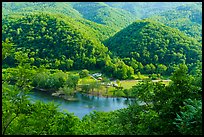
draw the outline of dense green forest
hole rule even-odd
[[[70,6],[69,2],[36,2],[17,2],[9,3],[3,2],[2,7],[3,5],[3,14],[6,15],[7,15],[14,12],[28,12],[39,11],[47,12],[48,11],[52,13],[59,13],[63,14],[76,18],[80,18],[81,16],[81,15],[78,11],[73,9],[72,6]]]
[[[135,16],[142,19],[145,18],[150,17],[155,14],[157,14],[161,12],[167,11],[171,9],[179,6],[184,5],[192,4],[193,2],[161,2],[104,2],[108,5],[112,7],[125,10],[129,12]],[[149,8],[146,8],[147,7]]]
[[[176,28],[186,33],[190,36],[196,37],[199,40],[201,40],[201,29],[202,15],[201,17],[202,11],[202,3],[198,2],[181,2],[177,3],[167,2],[88,2],[84,3],[78,2],[23,2],[7,3],[5,2],[2,4],[3,8],[3,15],[7,15],[14,12],[21,13],[34,12],[38,11],[45,12],[58,13],[66,15],[78,20],[83,20],[84,23],[87,23],[87,21],[92,21],[87,24],[94,24],[93,26],[99,25],[99,27],[93,27],[96,29],[101,27],[105,29],[100,29],[99,33],[104,33],[105,36],[113,34],[126,26],[130,24],[137,19],[151,18],[157,20],[158,20],[166,25]]]
[[[35,58],[34,63],[38,67],[42,64],[49,68],[58,68],[62,70],[85,69],[100,69],[109,75],[113,76],[108,72],[107,68],[111,69],[114,74],[112,75],[120,79],[125,79],[132,76],[130,75],[134,73],[131,67],[127,66],[122,60],[117,58],[113,59],[110,58],[108,48],[104,46],[93,32],[89,33],[90,32],[90,28],[68,17],[61,15],[39,13],[34,15],[30,14],[26,15],[25,17],[21,15],[10,16],[3,18],[3,23],[6,24],[2,26],[2,39],[5,43],[7,39],[17,45],[16,51],[29,51],[29,57]],[[4,64],[15,65],[14,55],[4,60]],[[121,69],[125,69],[126,72],[122,73]]]
[[[161,12],[160,14],[153,16],[150,17],[150,18],[158,21],[164,23],[164,24],[174,28],[178,28],[181,31],[185,33],[189,36],[196,38],[199,42],[202,42],[202,4],[200,3],[193,3],[195,4],[185,5],[179,6],[174,9],[166,11],[167,12]]]
[[[81,5],[81,3],[75,3],[73,4],[73,8],[80,12],[83,16],[85,18],[92,21],[100,24],[104,24],[108,26],[112,26],[114,28],[119,29],[124,27],[131,23],[134,19],[136,19],[132,14],[122,9],[117,9],[113,7],[111,7],[106,4],[102,2],[98,2],[92,3],[94,2],[89,2],[83,3],[83,1]]]
[[[123,58],[124,62],[133,67],[136,72],[140,71],[143,73],[153,73],[160,72],[170,74],[173,72],[173,66],[180,63],[186,63],[191,70],[197,65],[201,62],[202,54],[202,50],[201,52],[202,47],[200,43],[195,39],[189,37],[182,33],[178,30],[173,28],[168,27],[158,22],[150,20],[140,20],[142,21],[137,21],[133,23],[126,28],[122,30],[106,41],[104,43],[114,55],[119,56]],[[138,64],[142,63],[143,69]]]
[[[85,32],[90,30],[78,22],[76,22],[70,18],[65,16],[44,14],[41,14],[31,15],[27,15],[20,18],[11,17],[15,20],[8,19],[2,20],[7,24],[3,25],[2,36],[3,41],[8,39],[18,45],[17,49],[21,48],[22,50],[26,49],[30,49],[30,56],[35,57],[35,65],[39,66],[39,64],[46,64],[46,62],[51,65],[50,68],[55,68],[59,66],[61,68],[67,69],[74,64],[76,70],[78,65],[82,68],[81,63],[77,65],[77,61],[80,62],[85,62],[85,60],[92,60],[92,65],[96,64],[96,54],[99,60],[100,57],[104,58],[106,53],[108,49],[102,45],[100,41],[92,35]],[[84,63],[84,68],[89,66]],[[64,63],[60,63],[61,60]]]
[[[2,49],[2,134],[5,135],[202,135],[202,34],[201,30],[202,24],[202,3],[184,2],[177,3],[167,2],[85,2],[2,2]],[[81,119],[69,111],[60,111],[59,106],[52,102],[48,103],[44,103],[40,101],[32,102],[29,98],[29,93],[35,91],[36,89],[49,95],[53,95],[63,94],[67,101],[71,101],[76,93],[82,93],[88,95],[111,97],[124,97],[127,101],[130,99],[135,99],[134,103],[125,108],[107,112],[99,111],[95,110],[85,116]],[[126,88],[120,83],[124,82],[129,83],[132,81],[137,81],[134,85]],[[93,77],[91,73],[96,72],[101,72],[100,80]],[[166,85],[161,81],[167,78],[169,80]],[[115,86],[110,85],[111,82],[115,82]],[[154,82],[155,79],[159,81]]]
[[[105,25],[106,31],[108,31],[108,29],[112,30],[112,33],[120,30],[121,28],[126,26],[136,19],[132,14],[125,10],[112,7],[102,2],[85,2],[87,3],[79,2],[62,2],[58,3],[54,2],[21,2],[19,3],[10,3],[12,4],[7,3],[3,3],[4,10],[3,15],[7,15],[14,12],[19,13],[26,13],[36,11],[46,12],[57,13],[63,14],[69,16],[78,20],[82,20],[86,22],[91,21],[92,22],[88,24],[93,24],[95,23],[100,24],[99,27]]]
[[[98,34],[97,35],[98,37],[101,41],[106,39],[117,31],[118,31],[118,28],[113,28],[112,26],[108,26],[94,22],[93,22],[82,17],[82,14],[81,14],[73,8],[69,2],[61,2],[57,3],[51,2],[19,2],[14,3],[10,3],[12,4],[7,3],[3,3],[3,18],[5,14],[6,15],[11,15],[14,13],[22,14],[23,15],[29,13],[35,12],[52,13],[56,14],[57,13],[64,15],[65,15],[72,18],[72,20],[77,20],[75,21],[80,22],[83,24],[88,27],[90,27],[87,31],[90,29],[92,31],[88,32],[91,33],[94,35]]]
[[[172,81],[168,87],[160,83],[155,83],[148,81],[139,84],[131,88],[130,91],[135,93],[135,95],[140,101],[144,101],[146,105],[140,105],[136,103],[127,108],[109,112],[100,112],[94,111],[88,115],[84,116],[82,120],[68,112],[59,112],[57,106],[51,103],[47,104],[44,104],[40,102],[31,103],[27,98],[26,94],[31,90],[30,83],[33,79],[33,75],[42,71],[42,68],[37,69],[30,66],[29,58],[24,54],[24,58],[16,54],[16,58],[19,62],[17,69],[14,74],[9,76],[3,75],[3,81],[2,85],[3,89],[2,96],[2,111],[3,109],[2,118],[2,134],[32,135],[45,135],[49,134],[58,135],[94,135],[99,134],[110,135],[108,134],[127,135],[133,134],[140,135],[157,135],[166,134],[178,135],[182,134],[189,135],[198,135],[202,134],[202,104],[201,99],[202,89],[201,91],[202,83],[201,71],[198,70],[197,76],[194,76],[187,74],[188,67],[184,64],[180,64],[171,77]],[[10,78],[16,79],[15,85],[11,84]]]

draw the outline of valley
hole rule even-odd
[[[202,8],[202,2],[2,2],[2,135],[9,135],[202,135],[202,130]]]

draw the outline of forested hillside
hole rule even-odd
[[[202,57],[202,3],[189,2],[2,2],[2,135],[9,135],[202,135]]]
[[[113,28],[112,26],[108,26],[94,22],[91,21],[84,18],[83,19],[83,15],[73,8],[72,9],[72,4],[68,2],[62,2],[58,3],[52,2],[18,2],[12,3],[3,3],[3,19],[5,14],[6,15],[11,14],[9,15],[16,14],[22,14],[22,15],[34,12],[52,13],[56,14],[57,13],[73,18],[71,19],[74,20],[78,22],[80,22],[88,27],[92,27],[89,29],[91,29],[90,33],[94,33],[94,35],[97,35],[98,39],[100,39],[102,41],[106,39],[117,31],[118,31],[118,28]]]
[[[61,15],[42,14],[38,13],[40,14],[28,15],[24,16],[20,18],[11,19],[7,18],[3,21],[2,40],[5,41],[7,37],[11,41],[18,46],[18,48],[24,49],[28,49],[33,53],[29,55],[35,57],[35,65],[39,66],[41,64],[45,64],[50,65],[51,68],[55,68],[57,67],[69,69],[73,64],[75,69],[90,67],[90,68],[95,66],[100,58],[104,58],[108,49],[98,40],[94,35],[90,35],[94,33],[88,33],[90,28],[86,28],[86,26],[78,22],[76,22],[72,19],[68,17]],[[81,62],[85,65],[83,67]],[[91,64],[86,64],[85,62],[89,63]]]
[[[37,13],[35,14],[27,14],[24,16],[20,15],[8,16],[3,19],[2,34],[2,41],[7,42],[6,38],[17,46],[16,50],[25,51],[29,52],[29,57],[34,57],[34,65],[39,66],[42,64],[49,68],[58,68],[62,70],[85,69],[102,69],[107,74],[106,66],[112,69],[112,70],[110,74],[118,78],[123,79],[130,77],[134,73],[130,67],[124,64],[124,62],[119,59],[110,59],[109,54],[108,48],[103,45],[97,37],[97,33],[95,33],[88,27],[76,21],[69,17],[63,15],[55,14]],[[4,60],[4,65],[15,66],[14,54],[8,58]],[[121,71],[119,75],[120,68],[115,68],[116,66],[120,66],[127,71],[122,73]],[[113,71],[116,74],[111,74]]]
[[[161,2],[103,2],[105,3],[112,7],[121,9],[125,10],[129,12],[135,16],[141,19],[150,17],[151,16],[155,14],[157,14],[163,11],[167,11],[178,6],[180,6],[186,4],[192,4],[193,2]]]
[[[175,28],[177,28],[181,31],[185,33],[189,36],[196,38],[199,42],[202,42],[202,4],[200,3],[195,3],[191,4],[188,4],[176,7],[175,9],[169,10],[165,12],[160,12],[159,14],[149,17],[152,19],[163,23],[168,26]]]
[[[47,12],[65,14],[63,15],[69,16],[87,25],[87,24],[94,29],[100,30],[96,32],[101,35],[98,37],[103,41],[108,37],[112,35],[116,32],[130,24],[134,21],[138,19],[149,18],[163,22],[165,25],[177,28],[182,31],[186,33],[190,36],[197,38],[197,40],[201,41],[201,35],[202,37],[201,28],[201,24],[202,18],[201,20],[202,8],[201,3],[185,2],[174,3],[170,2],[125,2],[85,2],[87,3],[79,2],[33,2],[13,2],[9,3],[3,3],[3,15],[10,14],[16,12],[21,13],[41,11],[42,12]],[[100,27],[102,29],[96,29]]]
[[[138,70],[138,68],[141,70],[137,64],[141,62],[144,67],[144,72],[149,73],[155,73],[157,66],[162,64],[164,68],[167,67],[167,72],[170,74],[175,64],[184,63],[188,64],[190,68],[195,64],[201,60],[202,54],[201,48],[202,48],[201,44],[195,39],[187,36],[183,33],[178,30],[164,25],[158,22],[153,21],[149,20],[144,20],[140,21],[136,21],[110,38],[104,43],[114,55],[119,56],[125,59],[128,65],[131,65],[134,69]]]
[[[65,2],[32,2],[12,2],[6,3],[8,2],[3,2],[2,4],[4,12],[3,13],[5,14],[9,14],[15,12],[31,12],[38,11],[55,13],[59,13],[63,14],[76,18],[80,18],[81,16],[81,14],[76,10],[71,7],[69,3]]]
[[[116,29],[120,29],[128,25],[137,18],[130,13],[122,9],[119,9],[111,7],[108,5],[102,2],[88,2],[84,3],[76,2],[78,3],[73,3],[73,8],[80,12],[83,16],[85,18],[94,22],[96,22],[100,24],[104,24],[105,25],[110,26]]]

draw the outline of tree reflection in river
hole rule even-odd
[[[73,113],[80,118],[81,118],[85,115],[88,114],[94,110],[99,111],[105,111],[105,112],[119,109],[128,107],[129,104],[133,104],[132,103],[131,99],[127,100],[126,98],[116,98],[110,97],[108,98],[104,97],[100,97],[77,93],[73,96],[79,101],[68,101],[61,98],[54,98],[48,94],[37,91],[36,91],[29,93],[30,100],[33,101],[39,100],[46,103],[49,102],[53,101],[57,106],[58,103],[60,111],[66,110]]]

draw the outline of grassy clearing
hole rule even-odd
[[[167,75],[162,75],[163,79],[169,79],[171,77]]]
[[[170,82],[168,81],[162,81],[162,83],[166,85],[167,86],[168,86]]]
[[[122,80],[121,82],[120,80],[121,86],[125,89],[129,89],[133,86],[139,83],[139,81],[135,80]],[[171,81],[162,81],[162,83],[166,85],[166,86],[170,84],[168,83]]]
[[[149,78],[148,74],[141,74],[140,77],[141,79],[145,79]],[[136,76],[137,76],[137,75],[136,74]]]
[[[113,93],[116,88],[111,86],[107,88],[105,86],[101,85],[98,89],[94,89],[94,93],[92,94],[97,94],[99,92],[100,95],[105,96],[113,96]],[[137,80],[121,80],[119,86],[120,84],[123,88],[124,89],[129,89],[138,84],[140,82]],[[93,82],[95,82],[95,78],[94,80],[91,76],[87,76],[89,77],[81,78],[78,83],[80,85],[86,84],[89,84]],[[142,74],[140,77],[140,79],[144,80],[145,79],[149,79],[148,74]],[[78,75],[78,73],[82,70],[73,70],[75,71],[71,71],[67,72],[73,74]],[[99,70],[95,70],[93,71],[89,71],[90,74],[96,73],[101,71]],[[169,85],[169,81],[162,81],[163,84],[168,85]],[[166,79],[170,78],[167,76],[162,77],[165,79]],[[135,74],[135,78],[138,78],[137,74],[136,76]],[[107,94],[106,91],[106,90],[108,90]],[[98,81],[99,83],[102,81]],[[108,78],[107,76],[106,78]],[[104,76],[103,77],[104,79]]]
[[[98,73],[102,71],[98,70],[90,70],[86,69],[89,71],[89,74]],[[74,73],[74,74],[78,73],[84,69],[80,70],[71,70],[66,72],[70,73]]]
[[[81,78],[80,77],[78,84],[88,84],[95,81],[91,76],[87,76],[89,77]]]
[[[138,81],[134,80],[122,80],[124,81],[119,81],[121,82],[121,86],[125,89],[130,89],[130,88],[138,83]]]

